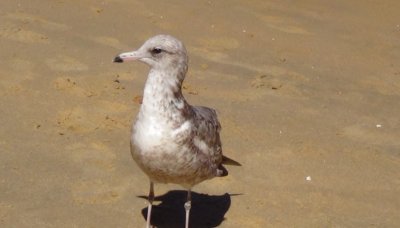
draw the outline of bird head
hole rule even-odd
[[[187,56],[186,49],[181,41],[169,35],[158,35],[149,39],[138,49],[134,51],[121,53],[114,58],[113,62],[121,63],[128,61],[138,60],[147,64],[152,68],[155,69],[179,68],[183,65],[186,69],[188,60]]]

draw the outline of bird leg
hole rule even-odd
[[[154,198],[154,185],[152,181],[150,181],[150,189],[148,198],[148,202],[147,219],[146,228],[150,228],[152,227],[150,222],[151,218],[152,205]]]
[[[185,228],[189,228],[189,217],[191,206],[191,189],[189,189],[188,192],[187,196],[187,200],[184,205],[186,214],[185,224]]]

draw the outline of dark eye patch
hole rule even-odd
[[[160,48],[153,48],[151,51],[152,54],[158,54],[162,52],[163,50]]]

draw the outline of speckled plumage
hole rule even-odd
[[[151,67],[144,90],[143,101],[137,118],[132,128],[131,143],[131,152],[134,159],[139,166],[150,178],[151,183],[173,183],[181,185],[190,190],[196,184],[207,179],[227,175],[227,171],[222,165],[223,161],[228,161],[235,166],[239,164],[223,156],[219,134],[221,129],[215,110],[205,107],[190,106],[182,95],[181,87],[187,71],[188,60],[185,47],[180,41],[170,35],[158,35],[147,40],[138,50],[120,54],[115,58],[113,62],[121,62],[129,60],[139,60],[146,63]]]

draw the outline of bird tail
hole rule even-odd
[[[237,166],[241,166],[242,165],[238,162],[234,160],[223,155],[222,158],[222,164],[229,165]]]
[[[217,171],[217,176],[221,177],[229,175],[227,170],[223,165],[223,164],[226,165],[240,166],[242,165],[238,162],[223,155],[221,164],[219,164]]]

